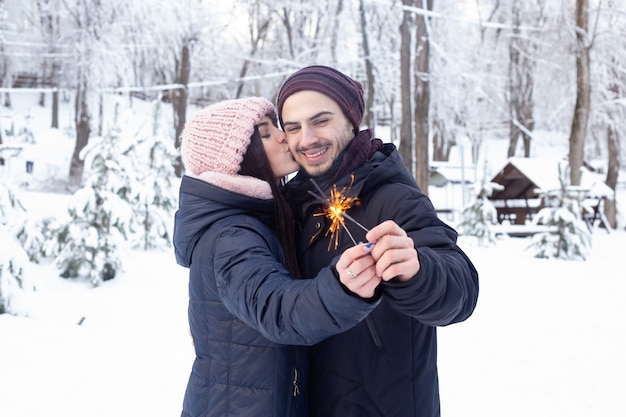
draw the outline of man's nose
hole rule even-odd
[[[305,146],[312,143],[316,142],[317,140],[314,130],[310,128],[307,126],[301,126],[302,143]]]
[[[286,134],[284,131],[280,130],[279,131],[277,135],[276,134],[276,139],[278,143],[282,143],[281,144],[286,142]]]

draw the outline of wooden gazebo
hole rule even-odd
[[[560,189],[559,174],[559,164],[565,165],[567,161],[562,159],[554,158],[531,158],[511,157],[490,181],[502,185],[503,189],[494,191],[489,198],[496,208],[499,224],[507,221],[512,224],[523,225],[535,215],[545,204],[542,195],[547,192]],[[580,189],[585,190],[586,198],[594,200],[596,211],[602,198],[610,197],[613,191],[605,184],[601,175],[583,167],[582,172]]]

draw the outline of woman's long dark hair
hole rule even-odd
[[[274,199],[276,228],[279,239],[284,251],[288,269],[293,276],[297,278],[301,277],[297,260],[295,229],[295,222],[293,214],[289,205],[283,193],[282,186],[277,182],[264,149],[261,136],[256,126],[251,137],[251,142],[247,149],[240,167],[239,174],[250,176],[269,182]]]

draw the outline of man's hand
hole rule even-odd
[[[380,277],[385,281],[389,281],[393,279],[400,281],[407,281],[413,278],[420,271],[420,266],[413,240],[407,236],[406,232],[392,220],[388,220],[371,229],[367,234],[366,237],[369,242],[374,244],[371,251],[371,255],[375,262],[376,275]]]

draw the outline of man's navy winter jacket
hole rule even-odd
[[[333,185],[350,197],[358,197],[360,203],[347,211],[349,215],[364,226],[370,228],[390,219],[400,225],[414,241],[420,264],[419,274],[407,282],[384,282],[382,302],[364,321],[344,333],[328,338],[311,348],[311,404],[313,417],[436,417],[440,415],[437,363],[437,348],[436,327],[463,321],[472,314],[478,298],[478,274],[471,262],[456,244],[457,233],[438,218],[431,202],[420,190],[392,144],[388,144],[365,164]],[[312,279],[338,252],[328,246],[328,219],[314,215],[323,209],[318,201],[307,193],[312,187],[308,176],[302,172],[288,185],[289,197],[300,220],[299,256],[303,277]],[[365,232],[347,219],[345,223],[357,241],[365,241]],[[338,251],[354,244],[346,233],[340,233]]]

